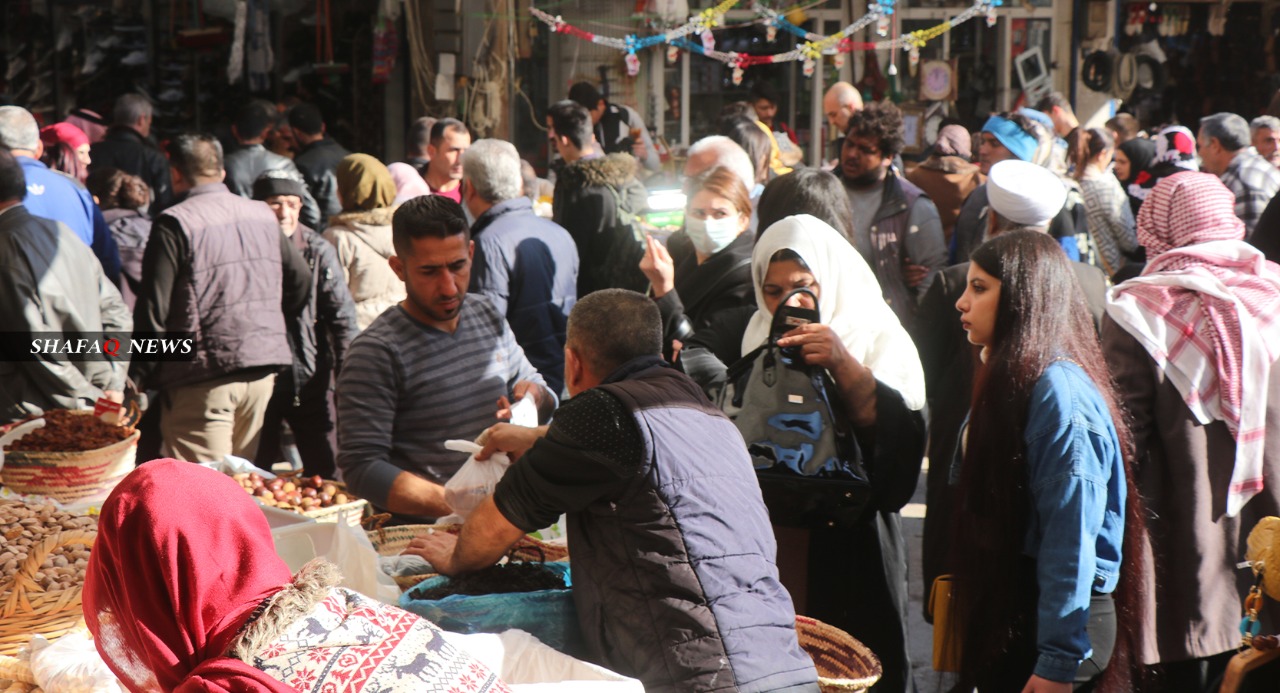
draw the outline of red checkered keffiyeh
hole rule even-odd
[[[1244,226],[1234,214],[1234,195],[1213,175],[1187,172],[1160,181],[1144,204],[1138,217],[1138,239],[1152,258],[1142,275],[1112,289],[1107,314],[1140,342],[1175,386],[1200,424],[1223,420],[1238,443],[1227,501],[1227,513],[1235,517],[1246,502],[1263,489],[1263,454],[1270,369],[1280,353],[1280,268],[1243,240]]]

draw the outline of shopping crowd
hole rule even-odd
[[[1191,128],[1116,117],[1100,128],[1083,127],[1057,92],[1030,108],[990,115],[978,132],[947,123],[921,162],[903,162],[903,113],[838,82],[822,101],[834,132],[825,168],[807,168],[768,88],[728,107],[683,160],[684,226],[673,233],[644,226],[649,179],[663,164],[641,116],[581,82],[546,110],[551,180],[543,180],[511,142],[473,138],[461,120],[421,118],[409,127],[404,158],[389,164],[336,143],[314,105],[243,104],[223,139],[197,132],[154,143],[149,101],[125,94],[105,124],[78,117],[43,127],[22,107],[0,106],[0,329],[12,333],[190,334],[196,351],[188,360],[5,358],[0,363],[0,423],[105,399],[145,401],[139,459],[281,461],[290,435],[306,474],[338,479],[397,523],[423,524],[451,514],[443,486],[465,461],[445,440],[473,440],[516,461],[458,534],[418,537],[407,549],[449,576],[493,565],[522,536],[567,516],[574,596],[590,659],[660,690],[817,691],[817,675],[793,628],[797,612],[848,631],[876,653],[885,672],[872,691],[915,691],[907,639],[908,579],[951,585],[948,631],[963,646],[948,668],[955,691],[1213,691],[1241,642],[1240,618],[1255,575],[1241,568],[1249,529],[1280,506],[1280,373],[1280,265],[1280,119],[1216,113]],[[434,626],[340,589],[320,563],[292,576],[274,556],[261,515],[238,486],[180,461],[144,463],[107,501],[85,591],[86,617],[105,659],[132,690],[287,690],[311,688],[288,662],[298,651],[393,690],[416,657],[428,651],[441,689],[505,690],[494,675],[442,642]],[[910,575],[901,513],[928,456],[923,575]],[[359,668],[325,644],[360,632],[370,653]],[[775,357],[807,387],[806,397],[774,392]],[[526,398],[536,407],[540,428],[501,423]],[[206,487],[198,503],[176,502],[178,488]],[[1263,633],[1280,627],[1270,604],[1260,610]],[[781,430],[810,441],[786,447]]]

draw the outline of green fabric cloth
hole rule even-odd
[[[388,168],[375,158],[366,154],[350,154],[340,161],[335,171],[343,212],[364,211],[392,206],[396,193],[396,186]]]

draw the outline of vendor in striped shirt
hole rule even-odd
[[[509,403],[528,395],[536,401],[542,423],[549,419],[557,401],[517,343],[503,316],[481,295],[467,297],[474,245],[460,204],[441,196],[423,196],[406,202],[395,213],[392,224],[396,255],[390,258],[390,266],[405,283],[408,298],[384,312],[351,344],[337,383],[337,402],[339,449],[337,464],[351,490],[381,510],[415,518],[434,518],[449,514],[442,485],[457,471],[466,458],[443,447],[448,439],[472,440],[506,414]]]

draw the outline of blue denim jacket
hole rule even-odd
[[[1025,552],[1036,560],[1038,589],[1037,636],[1038,659],[1034,674],[1053,681],[1071,682],[1080,664],[1093,653],[1087,634],[1091,594],[1114,592],[1119,576],[1126,496],[1123,460],[1109,410],[1095,385],[1078,365],[1061,360],[1048,366],[1033,390],[1024,437],[1032,502]]]

